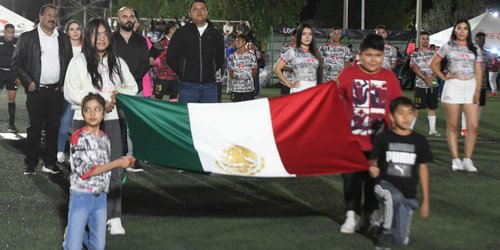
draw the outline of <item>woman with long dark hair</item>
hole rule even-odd
[[[297,37],[295,47],[288,50],[283,54],[275,65],[273,69],[274,72],[281,81],[283,83],[290,88],[290,93],[299,92],[308,88],[313,87],[322,82],[323,61],[316,47],[316,44],[313,27],[306,23],[302,23],[297,30]],[[292,67],[294,76],[294,81],[290,82],[282,73],[283,68],[288,65]]]
[[[58,135],[58,146],[57,161],[60,163],[64,162],[65,158],[64,151],[66,144],[68,130],[71,124],[73,119],[74,111],[71,106],[66,100],[63,116],[61,117]],[[65,33],[69,36],[72,45],[73,57],[78,56],[82,51],[82,27],[81,23],[75,20],[69,20],[65,27]]]
[[[455,25],[450,40],[438,50],[431,62],[430,65],[435,75],[445,81],[445,84],[441,96],[441,100],[446,113],[447,131],[447,138],[448,144],[452,158],[452,170],[455,171],[461,170],[471,172],[477,172],[477,168],[473,164],[471,159],[474,149],[478,132],[479,110],[478,106],[482,81],[482,74],[481,67],[482,59],[481,52],[472,42],[472,37],[470,25],[467,20],[458,20]],[[458,139],[457,130],[462,108],[464,112],[467,122],[467,134],[465,142],[464,159],[460,161],[458,150]],[[441,62],[445,57],[448,62],[448,72],[445,76],[440,67]]]
[[[81,103],[84,97],[90,93],[99,93],[105,100],[105,110],[106,112],[102,126],[110,141],[111,150],[110,159],[112,161],[122,156],[122,140],[118,114],[116,105],[115,95],[119,93],[131,95],[135,95],[138,91],[136,83],[125,61],[117,56],[114,49],[111,29],[105,20],[97,18],[89,21],[85,28],[84,36],[83,53],[73,58],[70,63],[66,74],[64,92],[65,99],[72,105],[73,110],[81,110]],[[121,186],[123,169],[114,169],[111,173],[107,203],[108,211],[118,211],[108,215],[108,224],[111,228],[120,229],[121,234],[125,233],[120,221],[121,205]],[[73,125],[79,129],[83,124],[83,117],[81,112],[75,112]],[[69,226],[67,235],[71,235],[71,230],[77,230]],[[76,192],[85,192],[85,190],[73,190]]]

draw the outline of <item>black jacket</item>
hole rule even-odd
[[[114,44],[117,55],[123,59],[124,59],[138,85],[138,91],[140,92],[143,88],[142,83],[142,79],[149,69],[149,51],[146,39],[139,34],[133,32],[127,43],[118,30],[113,33]]]
[[[208,26],[202,36],[199,35],[199,32],[195,24],[191,22],[180,28],[176,31],[171,39],[166,59],[168,64],[179,77],[181,81],[198,82],[198,83],[213,82],[216,80],[215,73],[223,66],[225,61],[224,56],[224,40],[221,31],[215,28],[211,22],[207,20]]]
[[[35,82],[36,89],[39,90],[40,79],[41,75],[41,49],[37,27],[32,30],[22,33],[17,42],[12,59],[12,66],[21,82],[27,91],[31,82]],[[58,30],[59,56],[60,69],[59,86],[63,86],[67,67],[73,56],[70,38],[62,31]]]

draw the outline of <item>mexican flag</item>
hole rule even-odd
[[[339,96],[335,83],[329,82],[296,94],[280,97],[235,103],[197,104],[181,104],[124,95],[117,95],[118,106],[124,110],[132,139],[134,156],[138,159],[169,167],[192,171],[232,175],[262,177],[285,177],[323,175],[367,170],[369,165],[351,131],[350,122],[351,117],[346,114],[346,102]]]

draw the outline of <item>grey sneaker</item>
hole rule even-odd
[[[387,234],[381,233],[378,238],[377,241],[377,243],[375,247],[376,250],[389,250],[391,249],[392,241],[392,234]]]
[[[18,133],[18,130],[15,124],[9,124],[8,128],[8,132],[13,133]]]
[[[464,171],[473,172],[478,172],[478,170],[473,164],[472,160],[469,158],[464,158],[463,161],[462,167]]]
[[[459,159],[457,158],[452,160],[452,167],[451,167],[453,171],[460,171],[464,170],[462,161]]]
[[[35,173],[35,166],[27,166],[27,167],[24,172],[24,175],[34,175]]]
[[[436,130],[430,130],[429,133],[429,135],[436,136],[441,136],[441,134]]]
[[[47,173],[56,174],[60,173],[61,171],[61,170],[58,166],[54,164],[55,165],[49,165],[45,166],[45,164],[42,168],[42,171]]]

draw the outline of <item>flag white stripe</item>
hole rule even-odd
[[[188,104],[189,115],[194,147],[198,152],[204,171],[221,174],[242,175],[247,175],[263,177],[291,177],[296,176],[287,173],[280,158],[273,133],[271,115],[267,98],[258,100],[227,104]]]

